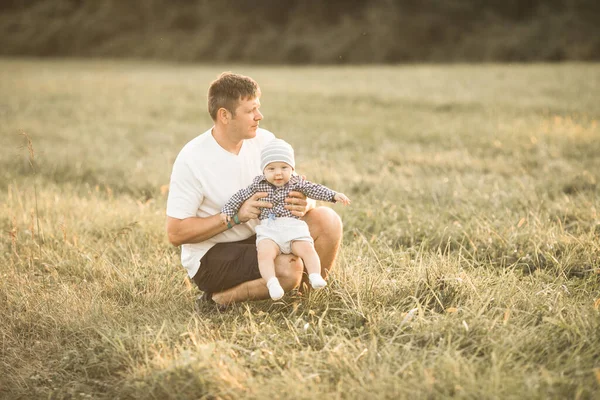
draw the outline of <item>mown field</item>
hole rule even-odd
[[[308,399],[325,397],[345,399],[382,398],[600,398],[600,64],[508,65],[425,65],[374,67],[296,67],[201,66],[102,61],[0,59],[0,223],[2,228],[0,262],[0,398],[117,398]],[[298,172],[351,196],[351,207],[333,206],[344,220],[344,244],[327,290],[236,306],[223,313],[193,310],[197,291],[179,264],[179,250],[168,244],[164,230],[167,187],[173,160],[184,143],[211,126],[204,99],[209,82],[225,69],[250,75],[262,85],[263,126],[295,145]]]

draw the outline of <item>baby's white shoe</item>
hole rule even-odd
[[[277,300],[282,298],[284,294],[284,291],[276,277],[271,277],[267,283],[267,289],[268,287],[270,297],[274,300]]]
[[[309,274],[309,280],[313,289],[320,289],[328,285],[327,284],[327,283],[322,277],[319,273],[311,273],[313,274]]]

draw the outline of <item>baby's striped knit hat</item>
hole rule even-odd
[[[265,167],[270,163],[275,162],[284,162],[291,166],[291,167],[295,169],[295,165],[294,152],[293,148],[288,143],[283,140],[279,139],[274,139],[265,146],[261,152],[261,171],[264,171]]]

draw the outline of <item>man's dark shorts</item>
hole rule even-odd
[[[242,241],[216,244],[201,259],[199,269],[193,279],[201,291],[212,293],[217,293],[235,286],[244,282],[254,280],[261,277],[258,266],[256,242],[256,235]]]

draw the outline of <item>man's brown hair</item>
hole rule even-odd
[[[217,118],[217,113],[220,108],[224,108],[230,112],[235,116],[235,110],[240,99],[260,97],[261,92],[257,82],[251,78],[243,75],[235,74],[231,72],[223,72],[218,78],[211,83],[208,92],[208,111],[214,122]]]

